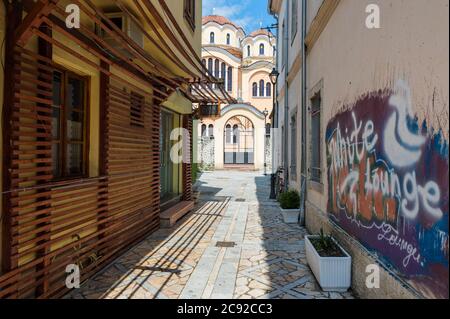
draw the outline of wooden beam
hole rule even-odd
[[[59,0],[39,0],[28,13],[25,18],[20,25],[16,28],[15,33],[15,43],[24,46],[28,40],[33,34],[31,31],[32,27],[39,27],[42,22],[42,16],[49,14]]]
[[[14,2],[6,7],[6,25],[5,48],[5,60],[4,83],[3,89],[4,91],[4,99],[2,112],[3,148],[3,169],[2,167],[3,190],[7,193],[3,193],[2,206],[2,250],[2,271],[5,272],[9,271],[16,266],[11,263],[11,240],[12,236],[11,231],[11,216],[10,205],[11,193],[7,192],[11,189],[11,172],[10,172],[12,160],[11,137],[11,117],[14,100],[14,48],[15,44],[14,39],[14,31],[20,24],[23,10],[21,2]]]
[[[37,234],[37,236],[43,239],[36,244],[45,246],[36,253],[44,258],[43,262],[35,266],[38,273],[41,269],[46,269],[50,264],[50,260],[44,257],[50,252],[50,246],[48,243],[51,238],[50,230],[48,229]],[[53,48],[51,43],[40,38],[38,38],[38,54],[49,59],[52,59],[53,53]],[[44,273],[42,284],[36,287],[36,295],[38,296],[46,293],[49,289],[49,274]],[[36,200],[44,202],[51,200],[52,197],[44,194],[52,190],[49,188],[43,188],[38,191],[43,194]],[[52,30],[51,26],[43,22],[39,27],[39,30],[52,38]],[[38,80],[44,82],[46,81],[45,74],[49,72],[45,70],[38,70],[43,73],[38,74]],[[37,157],[51,160],[51,154],[42,154],[37,156]],[[45,92],[53,93],[52,90],[38,85],[38,89]],[[38,209],[44,210],[50,209],[51,205],[45,204],[38,207]],[[50,222],[44,222],[37,225],[36,227],[50,227]],[[46,213],[36,217],[39,219],[44,219],[51,216],[50,214]],[[51,109],[48,105],[36,103],[37,105],[45,109]],[[40,137],[37,139],[44,142],[49,140],[49,137]],[[45,129],[40,128],[36,131],[39,133],[45,133]],[[45,98],[45,96],[37,94],[38,98]],[[46,163],[38,164],[38,166],[46,165]],[[41,172],[36,175],[45,175]],[[44,116],[46,114],[40,114]]]

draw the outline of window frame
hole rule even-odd
[[[184,17],[185,19],[188,23],[192,30],[193,31],[195,31],[196,27],[196,0],[184,0]]]
[[[266,89],[264,80],[262,78],[259,82],[258,96],[261,97],[265,97],[265,89]]]
[[[233,68],[232,66],[228,66],[227,71],[227,90],[228,92],[232,92],[233,90]]]
[[[209,40],[210,44],[215,44],[215,34],[212,30],[212,32],[210,32],[210,38]]]
[[[257,82],[253,82],[252,85],[252,97],[258,97],[258,86]]]
[[[308,169],[309,171],[309,183],[310,187],[321,193],[324,191],[323,186],[324,176],[323,161],[324,157],[323,150],[323,146],[320,140],[323,136],[322,128],[323,114],[323,80],[320,80],[318,84],[315,85],[313,89],[310,90],[309,99],[309,124],[310,122],[309,138],[310,144]],[[313,124],[312,126],[314,116],[319,116],[318,131],[319,129],[319,141],[318,145],[314,145],[313,140]],[[313,167],[312,158],[313,152],[317,150],[313,147],[317,147],[318,155],[319,167]],[[320,98],[320,104],[318,109],[314,109],[313,101],[317,98]],[[319,177],[315,178],[313,170],[319,170]]]
[[[261,43],[259,46],[259,55],[261,56],[265,56],[265,47],[264,43]]]
[[[265,89],[266,93],[266,97],[272,97],[272,88],[273,84],[270,82],[266,82]]]
[[[89,175],[89,161],[90,139],[90,94],[91,80],[89,76],[84,76],[76,73],[62,66],[59,65],[53,69],[53,73],[57,72],[61,74],[61,92],[60,98],[61,104],[59,107],[60,112],[59,117],[59,142],[56,142],[60,145],[59,154],[59,163],[60,167],[58,176],[54,175],[53,167],[54,163],[53,152],[52,153],[52,169],[53,181],[61,181],[74,180],[82,178],[87,178]],[[83,84],[83,100],[84,104],[83,113],[83,134],[82,143],[81,170],[81,174],[73,174],[71,175],[66,172],[67,156],[67,148],[68,144],[77,144],[75,143],[71,143],[67,137],[67,97],[68,79],[73,78],[80,80]],[[51,141],[52,149],[55,142],[52,132],[51,137]],[[53,110],[55,107],[52,100],[52,120],[53,118]],[[53,76],[52,78],[52,87],[53,85]]]
[[[207,128],[208,133],[208,137],[213,138],[214,136],[214,126],[213,124],[209,124]]]
[[[292,45],[298,32],[298,0],[292,0],[291,9],[291,13],[292,17],[291,22],[291,47]],[[295,20],[294,18],[295,16]],[[294,28],[295,26],[295,30]]]

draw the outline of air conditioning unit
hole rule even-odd
[[[144,40],[142,31],[132,17],[130,17],[127,13],[121,12],[115,12],[111,13],[105,13],[105,16],[116,26],[130,38],[138,45],[143,49],[143,44]],[[117,36],[108,33],[102,28],[97,24],[95,24],[95,33],[99,36],[107,43],[112,47],[128,57],[131,58],[127,50],[124,49],[122,44],[117,40]],[[101,22],[109,29],[113,31],[113,29],[106,20]]]

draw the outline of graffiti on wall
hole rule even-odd
[[[405,82],[399,81],[394,90],[369,94],[360,99],[351,107],[335,116],[328,124],[326,131],[329,193],[328,209],[331,219],[352,236],[376,254],[400,276],[418,290],[424,297],[439,297],[448,298],[449,225],[448,214],[449,197],[448,193],[449,175],[449,148],[441,130],[437,131],[427,126],[427,122],[420,123],[414,115],[410,89]]]

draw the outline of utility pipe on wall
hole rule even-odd
[[[286,1],[286,6],[285,22],[283,30],[283,44],[284,66],[284,75],[285,73],[284,84],[285,89],[284,96],[284,104],[285,108],[284,113],[284,137],[283,135],[284,143],[284,190],[287,191],[288,189],[288,183],[289,173],[288,169],[289,165],[288,148],[289,145],[288,140],[289,134],[288,136],[289,106],[288,100],[289,96],[288,80],[289,72],[289,55],[288,51],[289,39],[289,27],[288,29],[289,21],[289,1]]]
[[[300,185],[301,189],[300,191],[301,195],[301,215],[303,217],[300,223],[304,225],[305,221],[306,209],[307,183],[307,158],[306,154],[308,149],[307,144],[307,113],[307,69],[306,56],[307,50],[305,42],[306,37],[307,21],[307,0],[302,0],[302,11],[301,46],[302,67],[301,82],[301,91],[302,101],[301,120],[302,124],[301,129],[302,142],[301,157],[301,181]]]

